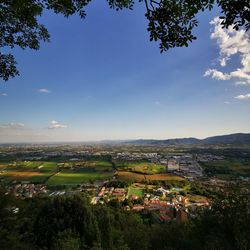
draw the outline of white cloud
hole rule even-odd
[[[227,62],[226,58],[222,58],[218,61],[220,61],[220,65],[223,67],[227,66],[226,65],[226,60]]]
[[[249,100],[250,98],[250,94],[247,94],[243,95],[239,95],[233,98],[240,100]]]
[[[8,96],[8,94],[6,93],[0,93],[0,96]]]
[[[243,30],[237,30],[239,31],[234,30],[232,26],[227,29],[221,27],[221,21],[219,17],[215,17],[210,23],[215,27],[211,35],[211,39],[215,39],[216,40],[220,50],[220,56],[219,61],[221,67],[225,67],[230,60],[232,55],[239,54],[240,58],[241,67],[233,71],[226,73],[224,73],[216,69],[209,69],[205,72],[204,76],[210,76],[215,79],[220,80],[226,80],[235,79],[237,80],[236,84],[239,85],[239,84],[243,85],[250,84],[250,42],[249,35]]]
[[[48,93],[46,94],[51,93],[51,91],[45,88],[42,88],[38,90],[40,93]]]
[[[48,128],[50,129],[54,129],[67,128],[67,126],[63,124],[60,124],[58,121],[52,120],[49,125]]]
[[[242,81],[238,81],[234,84],[237,85],[247,85],[249,83]]]
[[[3,129],[20,129],[24,128],[24,124],[22,123],[16,123],[13,122],[5,124],[0,124],[0,128]]]
[[[224,104],[228,104],[227,105],[231,103],[229,101],[225,101]]]
[[[228,80],[232,77],[230,75],[223,73],[215,69],[209,69],[205,72],[204,76],[210,76],[215,79],[220,80]]]

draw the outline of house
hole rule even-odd
[[[98,194],[99,197],[102,197],[103,196],[105,191],[105,187],[102,187],[99,193]]]
[[[179,163],[176,159],[172,159],[172,158],[168,160],[168,171],[174,171],[179,170]]]
[[[139,197],[135,195],[131,195],[130,198],[132,201],[137,200]]]
[[[171,192],[167,190],[161,187],[162,188],[158,188],[156,191],[156,195],[157,194],[161,196],[162,195],[166,196],[165,195]]]
[[[133,206],[132,209],[134,211],[138,212],[143,210],[144,208],[144,206],[137,204]]]
[[[181,209],[177,210],[176,214],[176,218],[177,222],[183,222],[187,221],[189,216],[187,212],[184,210]]]
[[[112,196],[119,201],[123,201],[125,198],[125,189],[123,188],[115,188],[112,193]]]

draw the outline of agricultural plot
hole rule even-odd
[[[39,171],[42,173],[47,173],[56,172],[58,169],[58,164],[54,162],[45,162],[41,164],[38,167]]]
[[[144,190],[140,188],[129,187],[128,193],[127,196],[129,197],[133,195],[135,195],[139,197],[139,198],[143,198],[144,191],[143,193]]]
[[[201,163],[201,165],[203,168],[206,174],[208,174],[210,176],[216,176],[222,179],[227,179],[233,176],[237,176],[250,177],[250,164],[243,164],[242,162],[238,161],[212,161],[214,162],[209,162]]]
[[[113,169],[112,163],[108,161],[82,161],[78,162],[67,162],[63,164],[63,168],[65,169],[80,168],[94,169],[96,171],[112,171]]]
[[[80,169],[72,170],[64,170],[60,172],[57,173],[48,179],[47,184],[50,185],[73,185],[80,184],[93,181],[100,179],[104,179],[113,176],[113,172],[106,172],[96,171],[95,169],[87,168],[78,168]]]
[[[34,183],[42,183],[46,181],[46,179],[51,175],[45,174],[43,174],[39,172],[35,171],[19,171],[11,170],[7,170],[2,173],[1,172],[1,176],[9,181],[26,181]]]
[[[126,181],[133,181],[137,182],[150,181],[183,181],[184,179],[178,176],[171,174],[165,173],[167,174],[158,174],[148,175],[131,172],[123,171],[118,171],[117,178],[118,176],[118,179]]]
[[[129,164],[128,167],[129,170],[136,173],[140,173],[144,174],[149,175],[155,174],[162,173],[166,172],[166,166],[158,164],[151,163],[145,162],[141,163],[139,163]]]
[[[0,172],[8,166],[8,164],[2,163],[0,163]]]
[[[4,178],[8,181],[27,181],[33,183],[46,183],[50,185],[79,184],[86,182],[93,181],[99,179],[103,179],[108,177],[113,176],[113,168],[111,162],[101,161],[89,161],[81,163],[74,163],[70,162],[62,163],[50,162],[26,161],[21,162],[14,162],[10,164],[1,164],[0,171],[0,178]]]
[[[56,173],[57,169],[57,164],[52,162],[31,162],[26,161],[22,162],[15,162],[7,165],[0,173],[1,178],[5,178],[8,181],[25,181],[33,183],[43,183],[52,175]]]
[[[85,163],[85,167],[90,168],[92,168],[96,170],[97,171],[111,171],[113,170],[113,166],[112,166],[111,162],[105,161],[89,161]]]
[[[120,160],[116,160],[115,159],[114,164],[116,168],[117,169],[122,171],[123,170],[129,170],[129,168],[134,166],[143,164],[147,164],[150,162],[140,161],[126,161]]]
[[[199,195],[193,195],[189,194],[188,196],[187,194],[187,198],[188,198],[190,202],[207,202],[207,197]]]
[[[160,180],[165,181],[182,181],[185,179],[181,177],[173,174],[156,174],[154,175],[146,175],[146,179],[149,180],[153,181],[156,180],[156,181],[158,180],[162,181]]]
[[[123,181],[141,182],[142,182],[146,180],[145,175],[136,173],[124,171],[118,171],[117,176],[117,178]]]

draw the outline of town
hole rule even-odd
[[[210,207],[213,199],[218,192],[225,191],[230,186],[240,183],[245,192],[249,192],[250,172],[244,161],[248,160],[249,155],[248,148],[240,151],[245,156],[230,164],[230,154],[235,154],[233,150],[223,155],[221,151],[225,152],[225,148],[213,152],[208,148],[204,150],[198,149],[167,147],[148,147],[125,145],[61,145],[7,145],[0,147],[0,176],[1,186],[6,187],[6,194],[10,193],[21,200],[37,196],[44,197],[69,196],[80,194],[88,197],[90,203],[94,206],[99,204],[118,207],[123,210],[138,213],[144,219],[151,218],[152,222],[157,223],[182,222],[197,216],[202,209]]]

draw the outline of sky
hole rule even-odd
[[[120,11],[110,10],[105,2],[95,1],[88,6],[86,19],[82,20],[77,16],[67,18],[47,12],[41,17],[40,22],[46,26],[51,36],[50,43],[42,43],[39,51],[15,49],[11,51],[17,59],[20,75],[6,82],[0,80],[0,143],[17,142],[38,142],[83,141],[150,138],[159,139],[186,137],[204,138],[210,136],[242,132],[250,133],[250,45],[249,36],[244,31],[222,30],[218,19],[219,9],[199,14],[199,26],[195,30],[198,39],[185,48],[175,48],[161,54],[157,43],[149,41],[149,35],[147,31],[147,21],[144,16],[145,9],[142,3],[135,6],[133,11],[126,10]]]

